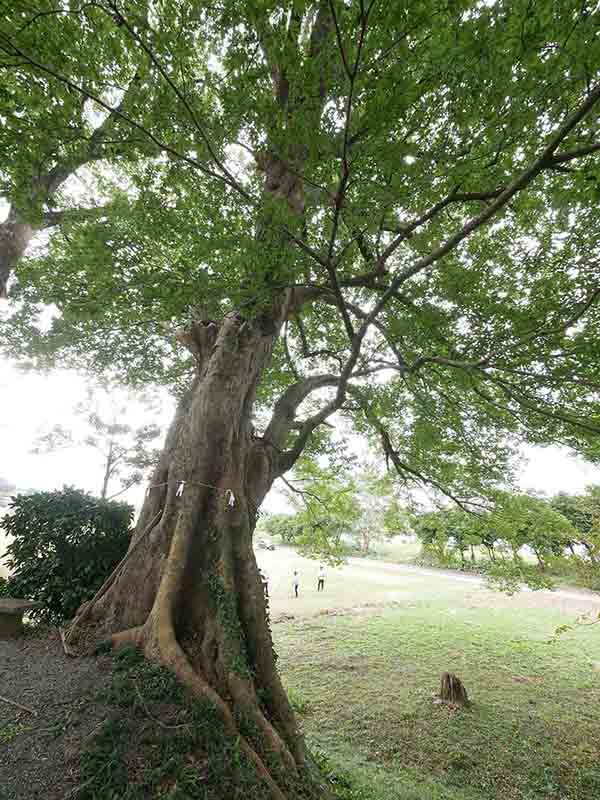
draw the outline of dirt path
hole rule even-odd
[[[109,677],[104,660],[88,658],[69,659],[64,655],[58,634],[54,632],[40,638],[28,636],[18,640],[0,641],[0,694],[4,699],[0,700],[0,800],[60,800],[67,797],[78,783],[79,755],[82,743],[96,731],[106,716],[106,710],[96,702],[96,695]],[[19,708],[7,700],[27,708]]]
[[[373,569],[374,573],[377,569],[404,574],[409,574],[413,573],[438,579],[442,576],[451,580],[475,584],[486,589],[486,580],[477,575],[465,575],[453,570],[421,568],[415,565],[407,565],[381,561],[370,561],[359,558],[351,558],[347,560],[351,566],[356,566],[362,569]],[[587,608],[590,604],[593,608],[600,607],[600,593],[589,590],[575,588],[571,589],[542,590],[535,592],[536,597],[544,598],[545,607],[556,607],[556,602],[564,599],[573,600]],[[522,585],[522,592],[526,594],[534,591],[527,587]],[[490,594],[498,594],[496,591]]]

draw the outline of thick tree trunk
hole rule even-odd
[[[257,509],[274,480],[277,452],[268,442],[255,438],[250,418],[256,385],[276,339],[284,309],[279,309],[277,318],[246,320],[232,312],[221,325],[198,323],[180,337],[198,357],[198,373],[190,390],[181,401],[167,438],[164,452],[153,478],[128,555],[92,601],[81,608],[64,639],[68,648],[91,639],[112,637],[113,643],[134,642],[151,659],[168,666],[187,687],[215,703],[232,737],[240,737],[243,752],[254,762],[259,777],[267,783],[274,798],[292,797],[285,788],[305,774],[304,746],[293,713],[277,673],[263,590],[251,545]]]

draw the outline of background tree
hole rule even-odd
[[[285,481],[289,489],[287,496],[290,503],[296,512],[292,518],[297,533],[294,539],[294,543],[298,550],[305,555],[334,563],[341,561],[348,552],[349,541],[360,529],[359,521],[362,517],[363,510],[356,480],[348,473],[336,473],[330,469],[323,469],[305,457],[300,463],[293,479]],[[362,535],[358,532],[359,540]]]
[[[492,522],[502,539],[510,544],[515,561],[520,559],[519,551],[526,545],[536,556],[540,570],[545,570],[549,559],[563,555],[574,534],[573,527],[567,518],[553,508],[548,501],[531,495],[523,494],[506,494],[501,497],[492,516]]]
[[[69,430],[60,425],[55,425],[37,439],[34,453],[48,452],[67,447],[89,447],[97,451],[101,459],[102,477],[100,497],[106,500],[110,487],[119,478],[121,487],[112,496],[120,494],[142,481],[156,464],[161,451],[152,446],[162,432],[156,423],[148,422],[136,427],[124,421],[132,412],[136,398],[130,394],[124,396],[109,388],[96,385],[88,387],[85,400],[75,407],[74,416],[80,418],[87,429],[85,433]],[[149,404],[142,403],[142,413],[149,410]]]
[[[277,531],[280,526],[286,530],[285,534],[306,556],[339,560],[346,555],[351,541],[357,549],[368,553],[373,543],[392,538],[406,528],[409,516],[400,506],[393,492],[393,480],[389,474],[380,475],[371,464],[358,472],[340,471],[330,467],[322,468],[304,457],[294,473],[295,478],[284,480],[288,487],[287,499],[296,511],[295,515],[276,515],[270,524],[271,530]]]
[[[38,13],[19,0],[0,19],[0,69],[34,122],[28,131],[36,145],[41,93],[62,149],[81,135],[61,113],[74,99],[107,113],[132,140],[97,179],[112,203],[105,220],[74,220],[67,237],[52,236],[47,252],[19,263],[11,314],[0,336],[6,351],[42,365],[60,362],[111,371],[125,380],[178,382],[180,402],[127,558],[96,599],[80,612],[71,630],[70,645],[87,626],[117,642],[134,641],[148,656],[169,666],[186,685],[212,702],[274,799],[295,795],[294,777],[306,782],[304,746],[275,668],[262,591],[251,545],[257,510],[274,480],[292,468],[307,447],[317,447],[320,427],[345,418],[379,445],[405,485],[427,487],[470,508],[504,483],[518,442],[559,442],[588,452],[600,429],[595,390],[599,385],[598,132],[600,42],[595,4],[538,2],[533,15],[529,1],[460,4],[356,2],[197,2],[168,0],[158,6],[139,0],[41,6]],[[41,152],[22,135],[20,114],[11,112],[3,126],[3,149],[20,168],[5,185],[12,206],[29,193]],[[121,88],[139,74],[140,92],[126,112],[100,94],[115,79]],[[58,311],[45,329],[36,316],[46,302]],[[120,195],[105,188],[118,165],[122,174]],[[81,50],[81,41],[98,48],[98,59]],[[126,159],[140,144],[146,157]]]
[[[434,563],[441,565],[450,565],[458,552],[461,568],[465,568],[467,564],[465,555],[470,552],[470,559],[473,564],[476,560],[475,548],[483,544],[484,538],[489,541],[487,534],[488,519],[486,515],[471,513],[455,507],[450,507],[431,512],[422,512],[415,515],[413,524],[415,532],[422,545],[422,554],[433,558]]]
[[[359,509],[359,513],[352,527],[358,538],[360,549],[365,553],[369,552],[373,542],[389,538],[394,535],[394,531],[385,524],[398,520],[398,508],[393,495],[393,482],[390,475],[380,475],[372,465],[368,465],[356,477],[356,501]],[[393,504],[396,515],[394,519],[392,510]],[[387,512],[391,513],[386,517]]]
[[[554,496],[551,501],[552,507],[570,521],[575,533],[573,543],[581,545],[592,564],[597,565],[600,555],[600,539],[598,535],[600,528],[600,487],[588,486],[584,494],[572,495],[562,492]]]
[[[292,513],[269,513],[261,515],[257,528],[258,533],[265,533],[272,537],[276,536],[280,537],[282,543],[290,545],[294,543],[303,530],[297,520],[297,515]]]

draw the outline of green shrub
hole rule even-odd
[[[2,576],[0,576],[0,597],[4,597],[9,596],[9,587],[8,580]]]
[[[44,606],[34,614],[40,620],[54,624],[72,618],[81,603],[92,597],[107,576],[125,554],[130,540],[129,531],[133,510],[129,505],[99,499],[71,487],[65,487],[60,491],[33,493],[12,498],[9,514],[3,518],[3,528],[13,540],[7,549],[7,563],[11,573],[5,588],[10,595],[40,601]]]

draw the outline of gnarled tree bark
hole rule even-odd
[[[288,797],[285,787],[305,773],[304,745],[276,668],[263,590],[252,547],[252,537],[258,508],[279,471],[279,452],[269,437],[255,438],[250,417],[256,386],[269,357],[292,298],[290,294],[267,314],[248,319],[233,311],[220,324],[198,322],[179,337],[196,356],[198,367],[191,389],[181,401],[148,492],[128,555],[92,601],[81,608],[65,635],[66,647],[75,647],[89,636],[94,640],[111,638],[116,645],[131,641],[151,659],[168,667],[195,693],[209,698],[220,710],[225,727],[242,742],[242,747],[275,798]]]

